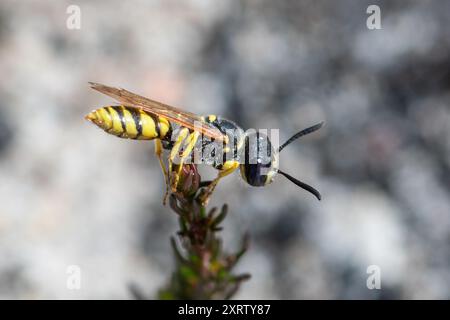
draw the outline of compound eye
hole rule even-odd
[[[268,176],[272,169],[272,156],[274,153],[270,142],[268,138],[264,133],[256,132],[255,133],[247,134],[245,138],[244,162],[241,166],[241,174],[247,183],[253,186],[264,186],[271,182]]]
[[[267,171],[268,169],[266,165],[258,164],[245,164],[241,165],[241,173],[246,182],[251,185],[257,187],[266,185],[267,177]]]

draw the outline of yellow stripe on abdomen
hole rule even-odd
[[[123,113],[121,116],[122,116],[122,128],[124,123],[125,125],[125,134],[121,136],[133,139],[137,138],[138,134],[137,128],[138,124],[132,114],[133,111],[131,111],[122,106],[121,108]]]
[[[117,136],[122,136],[122,135],[125,131],[122,125],[122,118],[120,114],[119,113],[120,111],[116,108],[118,107],[106,107],[105,109],[108,111],[111,117],[112,121],[112,125],[108,132]]]
[[[146,113],[146,112],[139,110],[139,111],[141,122],[142,131],[141,135],[139,139],[150,139],[159,138],[159,135],[157,131],[157,124],[155,120],[156,118],[157,117],[153,117]]]
[[[159,135],[161,139],[165,137],[171,129],[171,127],[170,123],[167,119],[160,117],[158,118],[159,124]]]
[[[103,121],[103,128],[107,130],[109,130],[112,126],[112,119],[110,115],[105,109],[106,108],[101,108],[97,110],[97,112],[99,115],[99,116]]]
[[[139,109],[123,106],[107,106],[93,111],[86,116],[86,119],[94,123],[105,131],[118,137],[143,140],[164,139],[171,129],[171,124],[167,119],[151,114]]]

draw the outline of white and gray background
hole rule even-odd
[[[252,237],[251,247],[237,269],[253,275],[236,297],[249,299],[358,298],[369,299],[450,298],[450,53],[450,2],[446,1],[125,1],[1,1],[0,10],[0,299],[129,299],[129,283],[136,283],[150,298],[167,281],[174,266],[168,238],[177,230],[176,215],[162,206],[163,180],[151,143],[119,139],[106,134],[83,120],[84,114],[112,101],[88,88],[88,80],[119,86],[200,114],[219,113],[246,128],[280,128],[281,141],[307,126],[326,120],[324,128],[284,149],[279,167],[319,189],[324,197],[322,203],[281,177],[266,188],[248,188],[237,173],[223,180],[212,199],[212,205],[230,204],[223,234],[227,250],[236,250],[242,233],[249,231]],[[381,7],[381,30],[368,30],[366,8],[373,3]],[[81,10],[81,30],[66,28],[68,5],[78,5]],[[367,269],[372,264],[381,269],[381,290],[366,288]],[[67,268],[73,264],[81,268],[81,289],[69,290]],[[206,169],[203,176],[211,177],[215,171]]]

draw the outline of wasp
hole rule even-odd
[[[278,155],[285,147],[300,137],[313,132],[321,128],[323,122],[302,130],[294,135],[275,150],[267,134],[258,131],[249,133],[244,131],[234,122],[215,115],[201,116],[152,100],[123,89],[90,82],[91,88],[116,100],[121,104],[102,107],[87,114],[85,118],[110,134],[123,138],[141,140],[155,140],[155,153],[159,161],[166,185],[166,192],[163,202],[164,204],[170,188],[174,193],[179,180],[183,164],[193,158],[194,154],[201,153],[201,162],[209,164],[219,171],[217,175],[208,185],[200,198],[202,203],[206,204],[210,196],[221,179],[239,169],[243,180],[251,186],[260,187],[272,183],[276,174],[280,174],[301,188],[313,194],[320,201],[322,196],[316,189],[284,172],[278,168]],[[163,150],[169,150],[168,163],[166,167],[163,157]],[[208,148],[210,157],[203,156]]]

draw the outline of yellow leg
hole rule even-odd
[[[182,128],[178,134],[177,139],[174,144],[171,150],[168,161],[168,174],[169,178],[171,178],[173,165],[173,160],[178,156],[179,150],[181,147],[184,140],[187,136],[189,134],[189,130],[186,128]]]
[[[200,200],[203,206],[205,206],[208,204],[210,196],[211,196],[221,178],[222,178],[232,173],[237,169],[239,168],[239,162],[234,160],[230,160],[225,162],[222,168],[219,172],[217,177],[209,184],[204,192],[200,197]]]
[[[161,140],[157,139],[155,139],[155,153],[159,161],[161,169],[163,173],[166,186],[166,189],[165,194],[163,200],[163,205],[165,205],[168,194],[169,189],[169,185],[168,172],[162,158],[163,149],[162,145]]]
[[[194,148],[199,136],[199,132],[194,131],[193,133],[189,134],[185,140],[184,141],[184,145],[183,150],[179,158],[179,162],[178,164],[177,171],[172,174],[172,170],[171,173],[171,185],[172,191],[176,191],[176,190],[181,173],[182,168],[183,164],[186,159],[190,155]]]

